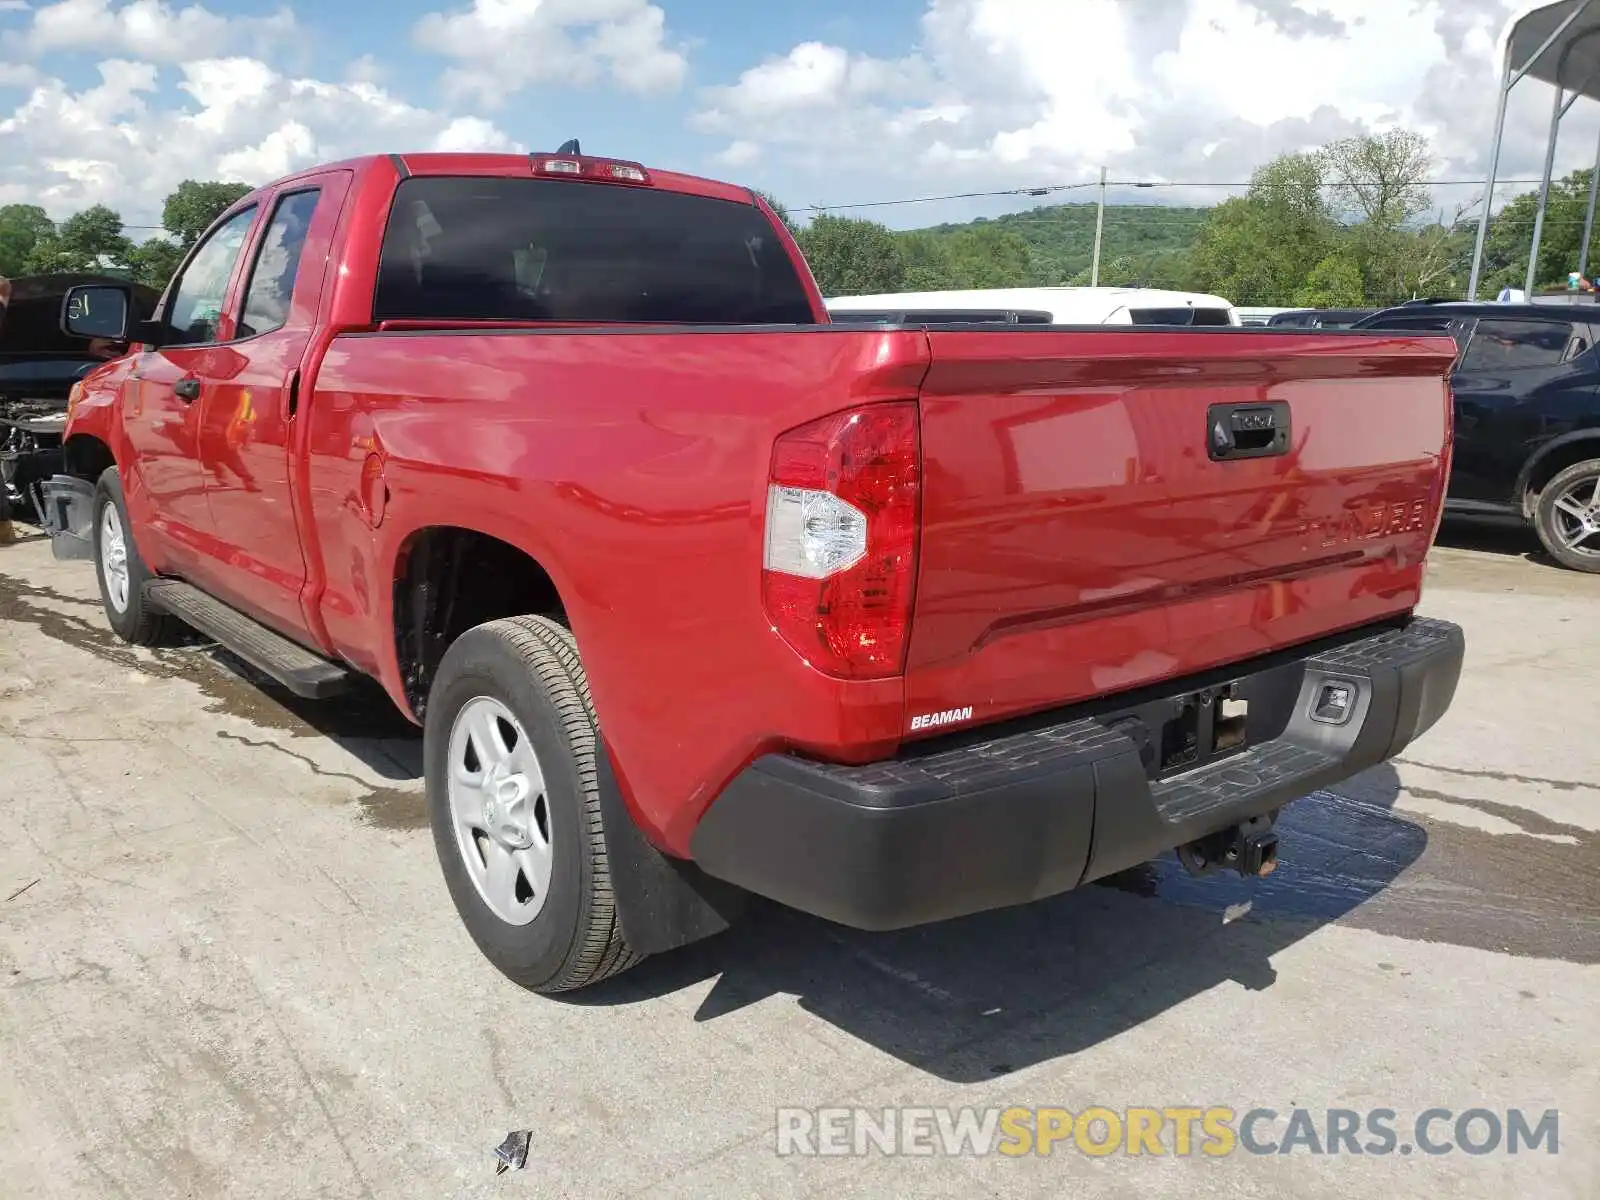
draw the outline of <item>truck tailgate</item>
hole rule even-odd
[[[923,534],[906,680],[907,720],[915,731],[1045,709],[1237,661],[1404,612],[1416,604],[1448,472],[1450,339],[1389,334],[1069,330],[930,330],[931,364],[919,395],[923,460]]]

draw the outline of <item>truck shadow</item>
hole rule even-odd
[[[552,999],[580,1007],[665,1002],[690,1011],[697,1022],[720,1021],[777,996],[796,996],[800,1009],[840,1032],[943,1080],[965,1084],[990,1079],[1093,1048],[1222,985],[1262,991],[1278,982],[1273,958],[1328,924],[1343,920],[1405,936],[1416,927],[1402,899],[1384,893],[1421,858],[1430,841],[1425,829],[1391,811],[1401,788],[1394,766],[1385,763],[1332,791],[1315,792],[1287,806],[1279,823],[1282,855],[1278,871],[1263,881],[1222,874],[1193,880],[1171,854],[1076,891],[1028,905],[906,931],[880,934],[857,932],[754,897],[743,919],[721,936],[649,960],[611,982]],[[334,702],[302,702],[277,690],[233,693],[227,706],[247,705],[252,719],[304,731],[307,725],[337,742],[386,780],[412,782],[421,775],[421,739],[381,692],[358,687]],[[422,794],[409,791],[400,799],[413,807],[419,827],[427,820]]]
[[[191,632],[182,636],[181,646],[210,658],[219,670],[217,678],[195,677],[210,701],[210,711],[242,718],[263,729],[280,730],[297,735],[314,734],[338,744],[384,784],[411,784],[421,781],[423,766],[421,730],[401,714],[377,682],[357,676],[344,693],[318,700],[299,698],[226,650]],[[420,791],[416,793],[417,825],[426,824],[426,807]]]
[[[1031,905],[891,934],[864,934],[762,902],[735,928],[718,938],[649,961],[614,981],[567,998],[576,1005],[628,1004],[670,996],[715,980],[694,1011],[696,1021],[714,1021],[776,995],[795,995],[802,1010],[910,1065],[955,1083],[988,1079],[1081,1051],[1117,1036],[1221,984],[1261,991],[1277,982],[1273,956],[1371,901],[1421,856],[1429,839],[1423,829],[1390,811],[1400,787],[1394,768],[1385,764],[1340,789],[1343,794],[1319,792],[1291,804],[1280,821],[1282,866],[1264,881],[1222,875],[1191,880],[1171,855],[1089,887]]]

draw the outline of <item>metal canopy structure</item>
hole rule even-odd
[[[1579,98],[1600,99],[1600,3],[1595,0],[1559,0],[1528,5],[1510,20],[1501,36],[1501,73],[1487,188],[1481,211],[1467,297],[1476,300],[1485,242],[1499,164],[1509,94],[1518,82],[1530,77],[1552,86],[1554,91],[1541,183],[1524,289],[1525,293],[1532,293],[1561,120]],[[1592,176],[1578,270],[1586,270],[1593,228],[1600,173],[1600,144],[1596,147],[1596,171]]]

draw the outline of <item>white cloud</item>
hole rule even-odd
[[[714,156],[714,161],[724,167],[739,167],[748,166],[761,158],[761,147],[753,142],[742,140],[735,140]]]
[[[796,46],[785,56],[772,58],[744,72],[734,86],[710,90],[714,108],[703,119],[707,125],[731,124],[741,120],[780,116],[786,118],[808,110],[832,108],[859,98],[914,94],[925,74],[918,59],[894,63],[816,42],[808,42]]]
[[[0,87],[22,87],[31,86],[39,78],[37,69],[27,64],[0,62]]]
[[[267,134],[258,142],[223,155],[217,161],[216,175],[229,180],[259,183],[288,175],[298,168],[316,162],[319,156],[317,138],[306,125],[297,120],[291,120]]]
[[[466,152],[510,148],[503,134],[489,121],[478,117],[460,117],[451,121],[435,135],[427,149],[438,152]]]
[[[748,68],[731,85],[704,89],[693,126],[729,139],[719,162],[761,162],[799,178],[829,176],[835,196],[859,180],[859,197],[1047,184],[1092,180],[1103,164],[1117,177],[1185,183],[1238,183],[1274,154],[1315,147],[1345,134],[1403,124],[1432,136],[1438,175],[1461,179],[1485,171],[1494,100],[1496,39],[1518,0],[972,0],[927,0],[919,45],[893,60],[868,57],[839,46],[809,41]],[[1513,97],[1502,174],[1538,174],[1550,91],[1528,83]],[[1563,170],[1593,158],[1598,119],[1592,104],[1576,108],[1563,131]],[[1161,192],[1166,200],[1210,202],[1217,189]],[[1439,203],[1471,198],[1472,188],[1439,195]]]
[[[354,60],[347,66],[344,73],[347,80],[354,82],[382,83],[387,73],[386,68],[372,54],[365,54]]]
[[[413,42],[420,48],[448,57],[456,64],[445,73],[444,82],[450,94],[493,104],[530,85],[584,86],[606,76],[621,89],[642,95],[678,89],[688,69],[683,52],[668,44],[663,10],[645,0],[474,0],[470,8],[425,14],[413,28]]]
[[[286,39],[296,31],[295,17],[287,8],[265,18],[220,16],[197,3],[179,7],[162,0],[136,0],[118,5],[111,0],[61,0],[32,10],[32,22],[21,40],[34,56],[63,51],[108,52],[156,62],[182,62],[215,55],[236,48],[258,49]]]
[[[178,86],[188,101],[179,108],[156,108],[160,70],[152,63],[113,59],[99,64],[100,83],[76,93],[54,78],[38,84],[11,117],[0,121],[0,161],[9,165],[0,181],[0,202],[38,202],[58,217],[99,201],[119,209],[131,224],[157,224],[161,200],[184,178],[217,179],[259,184],[309,165],[367,153],[430,149],[519,151],[523,148],[490,121],[475,116],[455,116],[415,107],[368,81],[332,82],[287,76],[257,59],[200,59],[182,66]]]

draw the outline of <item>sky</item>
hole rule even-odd
[[[1493,114],[1497,39],[1515,0],[820,0],[766,5],[748,0],[50,0],[0,0],[0,203],[40,203],[58,220],[91,203],[110,203],[133,227],[158,224],[162,198],[186,177],[262,183],[299,168],[356,154],[426,150],[549,150],[576,136],[585,151],[759,186],[794,208],[1092,182],[1103,164],[1113,179],[1173,185],[1112,197],[1174,203],[1212,203],[1276,153],[1312,148],[1340,136],[1404,124],[1432,137],[1437,179],[1483,178]],[[1502,176],[1538,176],[1551,92],[1531,80],[1514,90]],[[853,210],[903,228],[1037,204],[1038,199],[994,198]],[[1558,169],[1593,161],[1600,106],[1583,100],[1563,128]],[[1452,211],[1482,189],[1438,188],[1435,205]]]

